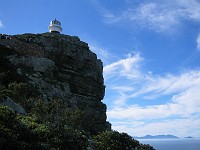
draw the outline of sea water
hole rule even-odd
[[[157,150],[200,150],[200,139],[195,139],[191,138],[193,139],[141,139],[137,140],[144,144],[149,144],[155,148]]]

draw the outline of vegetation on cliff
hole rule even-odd
[[[17,114],[6,106],[0,106],[0,149],[8,150],[13,149],[20,150],[33,149],[42,149],[46,150],[50,149],[81,150],[85,150],[89,147],[95,150],[106,150],[104,149],[113,150],[120,150],[124,149],[129,150],[133,150],[135,147],[139,150],[155,150],[149,145],[145,145],[141,144],[126,133],[120,133],[116,131],[105,131],[100,133],[96,135],[91,136],[90,133],[86,132],[85,130],[81,130],[79,126],[78,128],[76,122],[83,120],[80,117],[80,113],[74,112],[75,113],[70,112],[68,113],[73,115],[72,120],[67,120],[65,123],[66,118],[62,118],[56,123],[46,121],[46,122],[42,121],[36,117],[35,117],[34,113],[30,113],[26,115],[21,115]],[[41,117],[41,115],[37,115]],[[92,140],[92,142],[89,141]]]
[[[43,123],[41,121],[34,117],[27,115],[26,116],[17,114],[15,113],[7,107],[5,106],[0,106],[0,141],[0,149],[8,150],[13,149],[19,150],[34,149],[64,149],[68,150],[72,149],[76,150],[85,149],[87,148],[87,138],[84,132],[78,130],[68,126],[52,126],[54,125],[47,123],[49,122]]]

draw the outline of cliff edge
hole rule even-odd
[[[111,130],[111,124],[106,121],[106,105],[102,103],[105,91],[104,81],[102,72],[103,68],[101,60],[97,59],[97,56],[89,48],[87,43],[80,41],[79,37],[60,34],[46,33],[41,34],[26,34],[9,36],[0,34],[0,72],[6,76],[6,80],[1,78],[0,83],[3,86],[7,86],[10,81],[18,81],[26,83],[36,90],[35,92],[29,92],[29,97],[40,97],[47,102],[57,98],[61,99],[64,103],[66,108],[75,109],[79,109],[89,114],[89,118],[93,120],[92,131],[96,133],[107,130]]]

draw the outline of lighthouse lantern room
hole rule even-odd
[[[62,32],[62,30],[61,23],[59,21],[55,19],[56,20],[51,21],[49,27],[48,28],[50,33],[58,33]]]

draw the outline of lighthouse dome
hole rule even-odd
[[[48,28],[50,33],[54,32],[57,33],[63,32],[62,31],[62,29],[60,21],[59,21],[55,19],[56,20],[51,21],[49,27]]]

